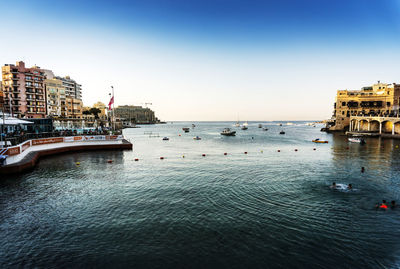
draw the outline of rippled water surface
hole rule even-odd
[[[257,128],[258,123],[250,123],[247,131],[237,130],[237,137],[224,137],[218,134],[225,127],[233,127],[233,123],[212,123],[200,122],[188,133],[182,133],[182,127],[190,127],[192,123],[178,123],[123,130],[134,145],[134,151],[102,151],[61,155],[44,158],[33,171],[22,175],[3,177],[0,183],[0,268],[17,267],[67,268],[88,267],[175,268],[396,268],[400,265],[400,209],[381,211],[374,210],[374,205],[383,199],[400,200],[400,140],[367,139],[367,145],[349,144],[344,136],[321,133],[318,129],[301,123],[279,126],[275,123],[264,123],[268,131]],[[328,186],[333,182],[340,184],[353,183],[354,191],[333,191]],[[315,144],[310,141],[317,137],[328,140],[330,144]],[[150,137],[144,132],[150,132],[161,137]],[[286,135],[278,135],[280,130],[286,130]],[[168,136],[170,141],[161,141],[163,136]],[[203,140],[192,140],[197,134]],[[362,166],[366,168],[364,173],[359,172]]]

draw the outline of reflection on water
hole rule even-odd
[[[400,200],[399,172],[400,156],[399,141],[370,138],[364,146],[348,142],[343,135],[320,133],[319,129],[299,123],[280,126],[275,123],[264,123],[268,131],[257,128],[258,123],[250,123],[247,131],[237,130],[237,137],[224,137],[218,134],[225,127],[235,128],[232,123],[200,122],[186,134],[182,132],[182,127],[190,127],[192,123],[178,123],[125,130],[125,134],[134,144],[134,151],[103,151],[53,156],[41,160],[37,168],[27,174],[9,177],[0,182],[0,232],[4,243],[0,247],[0,267],[117,267],[186,268],[198,267],[283,268],[358,268],[397,267],[399,259],[399,210],[376,211],[373,206],[382,200]],[[341,191],[328,188],[333,182],[344,185],[353,184],[354,191]],[[329,144],[312,144],[311,139],[329,140]],[[160,137],[151,138],[143,132],[159,133]],[[163,136],[168,136],[170,141],[161,141]],[[203,140],[192,140],[199,135]],[[282,129],[286,135],[278,135]]]

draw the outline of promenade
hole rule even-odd
[[[40,157],[68,152],[72,152],[94,150],[122,150],[126,149],[131,150],[133,146],[132,144],[121,136],[75,136],[71,137],[61,137],[29,140],[19,145],[5,149],[0,151],[0,156],[6,156],[5,163],[0,168],[0,174],[18,173],[34,167],[40,158]]]

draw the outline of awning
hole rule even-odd
[[[33,124],[32,122],[23,120],[16,118],[10,117],[6,117],[3,122],[3,118],[0,118],[0,125],[3,125],[3,123],[6,125],[11,125],[28,124]]]

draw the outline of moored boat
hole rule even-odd
[[[163,137],[163,139],[161,140],[167,141],[170,139],[167,137]]]
[[[191,130],[189,129],[191,128],[185,127],[181,129],[186,133],[187,133]]]
[[[285,134],[285,132],[284,131],[280,131],[279,135],[280,134]]]
[[[247,130],[248,128],[246,125],[242,125],[241,129],[243,130]]]
[[[264,127],[263,130],[264,131],[268,131],[268,128]]]
[[[365,144],[366,142],[364,138],[354,137],[349,137],[348,140],[350,142],[356,143]]]
[[[259,123],[258,128],[262,128],[262,124],[260,124]]]
[[[200,140],[202,139],[198,136],[197,136],[192,139],[196,140]]]
[[[328,143],[328,141],[322,140],[321,141],[318,137],[317,139],[312,140],[312,142],[317,143]]]
[[[225,128],[221,133],[221,135],[230,136],[234,136],[236,135],[236,131],[233,131],[229,128]]]

